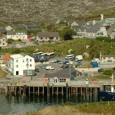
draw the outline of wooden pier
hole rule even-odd
[[[96,100],[98,93],[99,89],[100,91],[100,86],[96,85],[82,85],[72,84],[74,85],[67,83],[60,84],[42,83],[32,83],[22,84],[18,84],[14,83],[16,84],[8,84],[6,88],[6,94],[19,95],[29,96],[32,95],[46,97],[55,97],[53,96],[60,97],[58,96],[64,97],[62,96],[69,98],[73,96],[80,96],[85,99],[88,98],[95,98]]]

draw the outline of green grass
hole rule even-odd
[[[39,112],[28,113],[25,115],[115,115],[115,108],[114,110],[115,106],[115,103],[113,102],[96,102],[94,103],[87,103],[75,105],[73,104],[69,104],[61,106],[51,107],[47,107],[42,110],[38,111]]]
[[[67,55],[69,49],[73,49],[75,55],[82,54],[85,52],[86,52],[86,45],[87,45],[91,46],[87,49],[87,51],[92,59],[92,57],[99,57],[100,52],[100,50],[102,54],[107,54],[105,55],[111,54],[115,54],[115,44],[108,43],[95,40],[89,39],[79,39],[75,38],[77,39],[66,41],[62,41],[57,43],[51,44],[52,43],[48,44],[34,46],[23,48],[17,49],[19,48],[6,49],[2,49],[0,52],[1,53],[22,53],[20,52],[24,53],[31,54],[36,50],[34,49],[38,49],[39,51],[48,52],[53,52],[51,51],[56,52],[54,53],[58,56],[63,55],[63,56]]]
[[[4,72],[4,71],[0,69],[0,78],[2,78],[6,76],[6,72]]]

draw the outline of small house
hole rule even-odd
[[[3,48],[7,46],[7,39],[3,36],[1,36],[0,39],[0,47]]]
[[[18,39],[23,40],[27,40],[27,31],[23,30],[18,30],[16,31],[8,31],[6,37],[7,35],[7,39],[20,40]]]
[[[73,69],[75,68],[67,67],[69,68],[65,68],[54,72],[46,72],[45,75],[44,82],[47,83],[52,83],[56,84],[61,83],[68,83],[72,80],[75,80],[76,78],[76,70]]]
[[[36,38],[37,41],[40,42],[49,42],[47,41],[55,42],[60,40],[60,37],[58,32],[39,32]]]
[[[100,62],[114,62],[115,64],[115,55],[101,55],[100,58]]]

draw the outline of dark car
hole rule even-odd
[[[60,67],[64,69],[65,68],[69,68],[69,65],[64,64],[60,66]]]
[[[39,72],[39,69],[37,68],[34,70],[37,72]]]

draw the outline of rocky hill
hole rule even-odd
[[[37,21],[41,20],[46,21],[55,21],[61,18],[75,18],[73,19],[80,18],[88,17],[95,16],[93,17],[100,15],[98,14],[103,13],[106,15],[115,15],[115,0],[0,0],[0,21],[4,22],[25,21]]]

